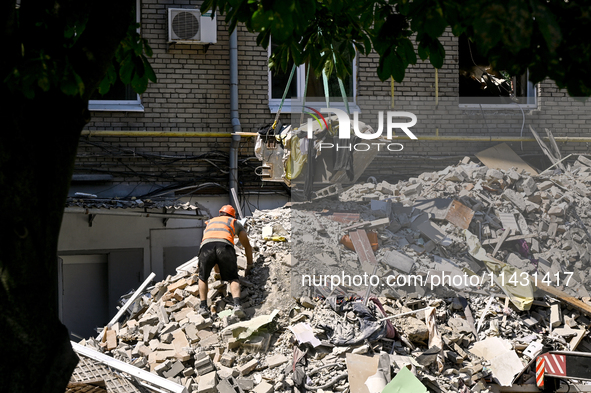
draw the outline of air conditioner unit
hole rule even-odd
[[[211,16],[211,11],[203,14],[197,9],[168,8],[168,42],[192,44],[212,44],[217,42],[217,21],[215,13],[213,19]]]

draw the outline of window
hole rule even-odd
[[[326,101],[322,76],[316,77],[314,70],[310,69],[307,92],[305,86],[307,65],[305,64],[298,67],[295,72],[285,101],[282,110],[283,113],[300,112],[302,103],[301,99],[304,95],[304,90],[306,93],[306,105],[317,108],[321,108],[326,107]],[[269,106],[272,113],[277,113],[291,72],[292,64],[289,64],[287,72],[274,72],[269,69]],[[345,79],[343,83],[347,97],[350,111],[360,111],[355,102],[356,90],[356,78],[357,68],[355,58],[352,61],[352,75]],[[345,108],[337,78],[334,74],[329,77],[328,83],[331,108],[332,107],[341,109]],[[269,47],[269,57],[271,53],[271,44]]]
[[[144,107],[141,103],[140,96],[132,89],[130,85],[125,85],[118,79],[105,95],[100,95],[97,90],[91,97],[89,103],[89,111],[143,111]],[[136,0],[136,20],[140,21],[140,1]]]
[[[485,57],[480,55],[474,43],[469,41],[466,36],[459,36],[459,99],[460,107],[465,108],[506,109],[536,109],[537,102],[536,86],[528,80],[528,72],[518,76],[512,76],[504,71],[494,70],[488,63]]]
[[[131,87],[131,85],[124,85],[119,79],[111,87],[107,93],[103,95],[100,95],[97,90],[91,97],[89,104],[89,110],[94,111],[143,111],[143,107],[139,96]]]

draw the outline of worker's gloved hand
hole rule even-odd
[[[251,265],[247,265],[245,269],[245,276],[249,275],[253,267],[253,264],[249,264]]]

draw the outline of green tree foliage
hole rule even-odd
[[[41,92],[48,92],[52,89],[58,89],[67,96],[78,96],[88,98],[96,86],[88,86],[83,77],[84,72],[78,68],[84,65],[80,58],[86,57],[91,61],[93,54],[85,50],[84,43],[85,32],[90,16],[89,9],[84,1],[76,5],[71,2],[56,3],[50,8],[35,10],[36,16],[34,25],[28,24],[20,18],[22,13],[32,13],[32,11],[15,6],[14,21],[18,32],[20,27],[30,28],[18,42],[9,61],[5,61],[6,71],[3,82],[13,94],[23,95],[30,100]],[[106,73],[98,87],[101,94],[106,93],[119,77],[124,84],[130,84],[135,91],[141,94],[146,90],[149,80],[156,82],[156,76],[146,57],[152,56],[152,51],[146,40],[139,35],[139,24],[133,22],[135,9],[129,13],[129,25],[126,36],[117,48],[113,61],[109,63]],[[29,44],[27,36],[39,36],[39,43]]]
[[[519,75],[529,69],[531,82],[537,83],[549,77],[561,88],[566,88],[571,96],[591,96],[591,42],[585,34],[591,27],[591,8],[588,1],[577,0],[339,0],[207,0],[201,6],[202,11],[213,9],[225,15],[231,30],[241,21],[252,32],[258,33],[257,43],[266,48],[272,35],[275,46],[270,59],[270,66],[285,71],[290,60],[299,65],[309,61],[315,70],[334,69],[339,77],[343,78],[352,72],[345,65],[345,54],[352,55],[355,51],[367,55],[373,49],[380,57],[377,73],[382,81],[391,77],[401,83],[409,65],[416,63],[418,58],[429,61],[436,68],[442,68],[446,55],[440,39],[448,27],[455,36],[466,34],[483,56],[487,57],[495,69],[507,70],[511,75]]]

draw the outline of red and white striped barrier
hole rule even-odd
[[[536,383],[539,388],[543,388],[544,386],[544,382],[545,362],[545,358],[541,356],[537,358],[536,365]]]
[[[536,365],[536,382],[538,387],[544,387],[544,376],[565,377],[567,376],[566,361],[566,355],[554,354],[549,353],[541,355],[537,358]]]

